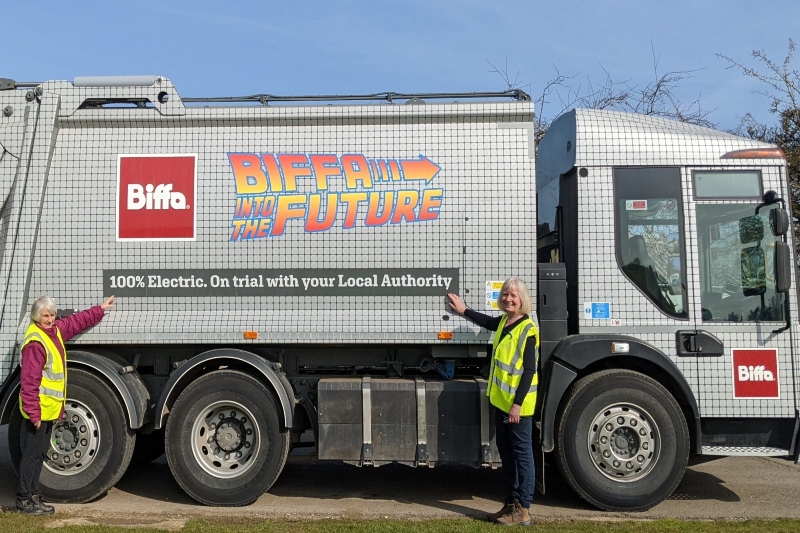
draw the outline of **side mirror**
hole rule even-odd
[[[788,213],[786,209],[780,208],[769,210],[769,220],[771,232],[775,236],[781,236],[786,235],[790,226]]]
[[[784,242],[776,242],[774,250],[775,285],[776,292],[781,293],[787,292],[791,287],[791,253],[789,244]]]

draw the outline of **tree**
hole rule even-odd
[[[794,218],[793,223],[796,245],[800,252],[800,71],[793,65],[795,42],[789,38],[787,54],[782,63],[773,62],[763,51],[752,51],[752,58],[756,61],[757,67],[749,66],[721,54],[717,55],[728,62],[730,67],[740,70],[744,75],[756,79],[764,85],[765,89],[758,92],[770,100],[769,111],[777,116],[778,122],[775,126],[758,122],[749,112],[744,116],[739,127],[734,133],[777,145],[784,151],[788,165],[790,197]]]
[[[702,107],[699,98],[688,104],[683,103],[676,95],[676,90],[684,81],[693,77],[693,73],[700,69],[669,71],[661,74],[659,67],[659,57],[653,49],[653,80],[644,86],[635,85],[628,80],[616,82],[604,67],[605,80],[598,84],[589,79],[584,83],[578,83],[576,75],[570,76],[564,75],[556,68],[556,75],[547,81],[535,101],[536,108],[534,127],[535,143],[537,147],[553,120],[565,112],[576,107],[626,111],[667,118],[711,128],[716,126],[707,118],[710,112]],[[518,88],[530,90],[530,84],[520,86],[519,72],[513,77],[509,74],[507,62],[502,70],[487,60],[493,72],[501,76],[509,89]]]

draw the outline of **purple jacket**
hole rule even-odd
[[[26,345],[22,351],[21,360],[21,386],[20,395],[24,411],[29,415],[32,423],[40,422],[41,416],[39,398],[39,389],[42,377],[42,373],[46,360],[46,352],[44,347],[40,342],[32,341]],[[56,330],[60,330],[62,338],[65,342],[82,332],[100,322],[104,316],[104,311],[99,305],[55,321],[54,326],[47,329],[39,327],[54,342],[62,358],[62,362],[66,368],[66,354],[63,347],[58,340]]]

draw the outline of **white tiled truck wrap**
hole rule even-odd
[[[5,379],[18,362],[17,343],[29,321],[28,311],[34,298],[47,292],[61,308],[88,308],[114,293],[119,299],[103,323],[76,339],[76,343],[138,344],[381,343],[487,343],[489,334],[446,311],[445,294],[456,291],[475,309],[484,309],[486,282],[515,275],[528,282],[535,294],[535,233],[536,221],[531,102],[233,107],[185,107],[168,79],[148,87],[79,87],[67,82],[49,82],[30,90],[0,91],[0,110],[11,108],[0,120],[0,177],[3,189],[0,267],[4,293],[0,329],[0,379]],[[100,108],[92,105],[92,98],[148,99],[151,107]],[[438,340],[439,331],[454,331],[453,340]],[[244,332],[257,332],[258,339],[245,340]]]

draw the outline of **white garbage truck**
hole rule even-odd
[[[607,510],[644,510],[673,493],[692,455],[768,455],[798,458],[798,347],[797,298],[786,161],[777,147],[692,125],[616,111],[574,110],[556,120],[536,150],[533,126],[534,105],[524,93],[400,94],[324,97],[182,98],[168,78],[135,75],[27,83],[0,78],[0,337],[1,423],[7,424],[13,464],[19,462],[19,348],[33,299],[44,293],[55,298],[62,316],[116,294],[118,303],[101,323],[68,343],[67,410],[55,426],[40,482],[48,498],[64,502],[87,502],[113,487],[131,463],[165,455],[175,480],[192,498],[207,505],[243,505],[253,502],[277,480],[292,448],[312,445],[317,458],[367,466],[400,463],[418,467],[455,463],[492,468],[500,466],[485,393],[492,335],[449,310],[445,294],[457,293],[474,309],[495,314],[500,285],[509,276],[521,277],[532,290],[541,337],[536,448],[553,457],[567,483],[589,503]]]

